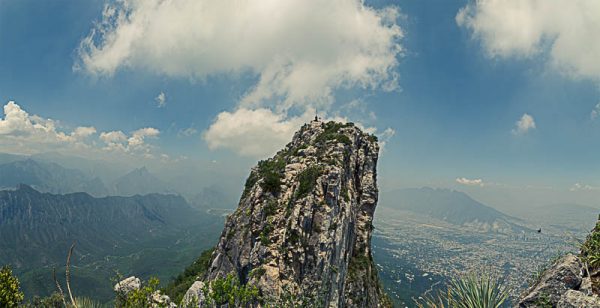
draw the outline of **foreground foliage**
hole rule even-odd
[[[199,258],[190,265],[172,281],[165,287],[161,290],[176,303],[180,303],[189,287],[200,277],[203,277],[210,265],[211,258],[214,248],[202,252]]]
[[[148,280],[146,284],[142,284],[141,288],[132,290],[125,294],[125,293],[117,291],[116,294],[115,307],[121,308],[152,307],[152,296],[157,290],[157,288],[160,283],[159,278],[153,277]]]
[[[64,308],[63,300],[60,294],[54,291],[50,296],[44,297],[35,296],[30,300],[25,303],[22,307],[33,308],[41,307],[48,308]]]
[[[23,301],[24,297],[23,293],[20,289],[20,285],[19,281],[17,277],[13,276],[12,269],[7,266],[3,266],[0,270],[0,307],[16,307]]]
[[[600,222],[598,222],[594,229],[583,244],[581,246],[581,257],[584,262],[588,264],[591,268],[595,269],[600,267]]]
[[[231,273],[224,278],[218,278],[212,282],[209,289],[208,284],[203,291],[206,296],[207,303],[210,305],[216,305],[218,306],[227,304],[231,307],[242,307],[260,301],[260,296],[258,288],[255,286],[245,285],[241,285],[238,278],[235,274]]]
[[[452,279],[448,284],[446,290],[437,292],[439,294],[432,296],[426,296],[416,303],[418,307],[443,308],[447,307],[460,308],[495,308],[502,307],[505,303],[508,297],[508,290],[503,286],[499,280],[487,274],[478,275],[474,273]]]

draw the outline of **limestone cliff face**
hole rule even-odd
[[[242,283],[257,286],[264,298],[274,300],[289,296],[312,302],[315,306],[336,307],[375,307],[389,305],[379,283],[371,252],[371,239],[373,215],[377,204],[378,194],[376,170],[379,149],[376,137],[365,133],[352,124],[313,121],[301,128],[286,147],[268,160],[259,162],[252,170],[237,209],[227,220],[215,252],[205,281],[210,281],[234,272]]]
[[[555,262],[545,271],[540,276],[539,280],[528,290],[522,295],[516,307],[542,307],[575,308],[583,307],[590,308],[600,308],[600,261],[600,218],[595,227],[582,245],[580,254],[577,256],[570,254],[564,256]]]

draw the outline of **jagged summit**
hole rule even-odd
[[[372,258],[370,241],[373,228],[372,221],[378,198],[376,171],[379,147],[375,136],[364,133],[352,123],[323,122],[317,118],[309,123],[303,125],[290,142],[272,158],[260,162],[253,168],[246,182],[237,210],[228,217],[220,239],[211,259],[211,264],[204,281],[209,283],[232,273],[245,285],[257,286],[263,302],[281,304],[285,298],[300,304],[333,307],[373,307],[389,305],[380,285]],[[197,282],[186,294],[187,299],[197,298],[202,299],[204,295]],[[262,302],[255,302],[254,306],[260,306]]]

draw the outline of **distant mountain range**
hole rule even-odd
[[[91,177],[78,170],[65,168],[55,163],[38,161],[29,158],[22,160],[14,160],[0,165],[0,188],[13,188],[20,184],[26,184],[31,186],[38,190],[46,192],[59,193],[86,192],[95,196],[103,196],[108,195],[109,191],[102,181],[97,177]]]
[[[60,194],[79,192],[85,192],[93,196],[99,197],[111,195],[124,196],[143,195],[153,193],[176,193],[169,185],[159,179],[144,167],[135,169],[108,184],[104,183],[99,177],[95,177],[76,169],[70,169],[56,163],[41,159],[35,159],[6,154],[0,154],[0,189],[7,189],[14,188],[21,184],[26,184],[39,191]]]
[[[520,219],[507,215],[495,209],[485,205],[473,199],[465,193],[446,189],[437,189],[426,187],[421,188],[410,188],[397,190],[382,194],[381,201],[381,206],[394,209],[408,211],[448,222],[457,225],[470,225],[485,230],[529,230],[519,224],[523,222]]]
[[[232,209],[237,202],[239,197],[237,186],[231,178],[213,177],[210,170],[205,170],[206,166],[192,162],[187,162],[173,165],[173,170],[150,164],[149,169],[136,163],[112,162],[103,160],[76,156],[69,156],[54,152],[43,153],[31,155],[23,155],[4,153],[0,153],[0,189],[13,189],[19,184],[26,184],[40,191],[61,194],[77,192],[85,192],[96,197],[111,196],[132,196],[138,194],[160,193],[177,194],[184,196],[192,206],[207,209],[211,208],[220,209]],[[236,187],[235,191],[231,194],[231,187]]]
[[[168,185],[149,172],[145,167],[135,169],[116,180],[113,186],[114,195],[127,196],[132,196],[138,194],[145,195],[143,194],[158,193],[175,193],[174,191],[168,188]]]
[[[235,200],[235,198],[224,193],[218,189],[211,187],[207,187],[202,189],[199,193],[195,195],[190,198],[190,204],[196,207],[206,209],[235,209],[238,200]]]
[[[116,269],[125,275],[132,273],[145,275],[151,273],[165,280],[189,263],[204,249],[213,244],[222,223],[221,219],[194,209],[181,196],[171,195],[151,194],[143,196],[95,198],[86,193],[58,194],[42,193],[26,185],[20,185],[18,189],[0,191],[0,264],[10,264],[21,279],[26,294],[47,294],[54,290],[51,274],[52,267],[61,267],[64,263],[67,250],[71,243],[77,243],[73,263],[75,267],[73,281],[83,293],[106,299],[111,298],[110,279]]]

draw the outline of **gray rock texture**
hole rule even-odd
[[[134,290],[140,289],[141,285],[141,280],[135,276],[131,276],[118,282],[114,287],[114,291],[118,293],[125,294],[125,295]]]
[[[182,300],[182,307],[200,307],[204,306],[205,301],[205,297],[203,293],[203,290],[205,286],[204,282],[200,281],[195,281],[185,294]]]
[[[563,294],[557,304],[556,308],[596,308],[600,307],[600,300],[598,297],[585,295],[583,292],[573,290],[569,290]]]
[[[559,260],[549,269],[543,273],[540,279],[530,290],[527,296],[523,297],[519,304],[522,307],[533,307],[538,306],[542,302],[548,301],[555,305],[560,299],[563,294],[568,290],[578,290],[582,281],[582,265],[579,259],[570,253]]]
[[[265,300],[277,302],[290,293],[305,304],[329,307],[369,307],[390,306],[379,282],[371,251],[372,221],[378,198],[377,177],[376,169],[379,149],[376,137],[365,133],[351,123],[345,124],[330,122],[312,121],[301,128],[286,147],[271,158],[261,162],[252,169],[237,209],[226,221],[224,229],[212,258],[205,283],[234,272],[242,284],[256,285]]]
[[[560,308],[589,307],[600,307],[600,303],[599,292],[597,290],[600,279],[600,271],[598,263],[595,262],[600,254],[600,219],[595,227],[582,245],[579,256],[569,254],[563,257],[556,262],[547,270],[542,275],[538,282],[523,294],[518,303],[518,307],[556,307]]]

